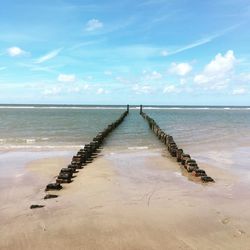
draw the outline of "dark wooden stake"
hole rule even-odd
[[[129,114],[129,105],[127,105],[127,111]]]

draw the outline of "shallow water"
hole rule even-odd
[[[85,144],[92,139],[98,131],[102,130],[107,125],[118,117],[123,112],[120,110],[108,110],[96,109],[98,110],[80,109],[44,108],[30,108],[24,107],[14,108],[4,108],[0,109],[0,149],[22,148],[57,147],[72,147]]]
[[[230,167],[234,169],[249,170],[250,150],[250,111],[249,107],[232,108],[227,107],[148,107],[144,111],[152,117],[160,126],[165,132],[172,135],[179,146],[200,161],[208,163],[224,168]],[[52,149],[68,149],[73,150],[78,148],[91,140],[102,129],[115,120],[126,109],[122,107],[64,106],[0,106],[0,150],[6,150],[17,149],[22,150],[41,149],[45,150]],[[130,112],[130,114],[120,126],[110,136],[106,141],[105,146],[111,150],[128,150],[154,148],[163,148],[163,146],[149,129],[147,124],[139,114],[138,107],[134,107]]]

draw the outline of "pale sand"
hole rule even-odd
[[[166,154],[161,151],[155,151],[145,149],[138,151],[116,152],[102,151],[101,155],[84,169],[80,170],[73,183],[64,185],[64,189],[58,192],[49,192],[60,195],[58,199],[43,200],[45,185],[51,181],[61,168],[67,164],[69,157],[59,158],[50,158],[31,162],[26,168],[33,174],[28,175],[29,185],[21,184],[5,198],[5,204],[1,206],[0,249],[123,249],[246,249],[250,249],[250,211],[249,190],[239,177],[231,175],[226,171],[208,166],[203,167],[209,174],[216,179],[216,183],[205,185],[191,181],[187,177],[183,176],[177,163]],[[29,210],[30,204],[45,204],[44,208]]]

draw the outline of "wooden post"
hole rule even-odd
[[[129,114],[129,105],[127,105],[127,111]]]
[[[142,105],[140,105],[140,114],[142,114]]]

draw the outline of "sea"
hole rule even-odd
[[[144,106],[143,110],[155,120],[166,133],[173,136],[179,148],[183,148],[185,152],[191,154],[200,161],[215,165],[221,168],[239,169],[243,170],[250,171],[250,107],[246,106]],[[0,151],[4,152],[13,150],[17,151],[44,150],[68,150],[72,151],[82,147],[92,139],[97,133],[103,130],[106,126],[114,121],[126,110],[126,106],[74,105],[0,105]],[[104,146],[111,151],[120,150],[137,150],[164,149],[164,145],[159,142],[148,126],[146,122],[139,114],[139,106],[130,106],[130,112],[123,123],[106,139]]]

